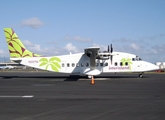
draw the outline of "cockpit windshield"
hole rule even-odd
[[[134,58],[132,58],[132,61],[139,61],[143,60],[139,57],[137,56]]]

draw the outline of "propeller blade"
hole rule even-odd
[[[113,62],[113,55],[110,56],[111,62],[111,66]],[[111,54],[113,52],[113,48],[111,43],[111,45],[110,48],[111,46],[110,50]]]
[[[108,52],[110,52],[110,49],[108,44]]]
[[[110,57],[111,61],[111,66],[112,64],[113,58],[112,54]]]
[[[110,50],[111,54],[113,52],[113,48],[111,43],[111,52]]]

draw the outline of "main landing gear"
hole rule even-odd
[[[139,78],[143,78],[143,73],[141,73],[140,75],[139,73]]]
[[[92,75],[90,75],[86,76],[90,79],[92,78]]]

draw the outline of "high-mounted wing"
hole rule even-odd
[[[108,50],[106,51],[100,52],[99,50],[101,49],[98,47],[90,47],[85,49],[84,51],[87,56],[90,57],[90,70],[94,70],[96,66],[96,64],[95,60],[97,59],[106,60],[110,59],[111,60],[111,64],[112,64],[113,58],[114,55],[118,55],[117,54],[113,54],[113,48],[111,43],[110,47],[108,44]]]

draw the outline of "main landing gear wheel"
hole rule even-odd
[[[139,78],[143,78],[143,74],[139,74]]]
[[[90,75],[86,76],[90,79],[93,77]]]

